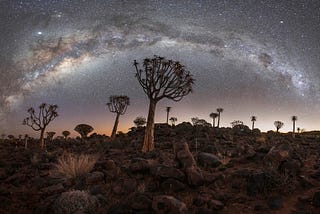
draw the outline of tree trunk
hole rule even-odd
[[[252,121],[252,131],[254,128],[254,123],[256,122]]]
[[[168,125],[169,117],[169,111],[167,111],[167,115],[166,122]]]
[[[156,101],[152,100],[150,100],[148,117],[147,121],[147,125],[145,131],[144,141],[143,145],[142,152],[149,152],[154,150],[154,121],[156,105]]]
[[[293,135],[291,136],[295,137],[295,121],[293,121]]]
[[[111,137],[112,141],[114,139],[116,134],[119,121],[119,117],[120,115],[118,112],[116,118],[112,132]]]
[[[41,149],[44,149],[45,145],[44,140],[44,136],[45,128],[41,129],[40,139],[40,143]]]
[[[213,118],[213,120],[212,125],[214,129],[215,126],[215,118]]]
[[[222,113],[218,112],[218,122],[217,126],[219,129],[220,125],[220,114]]]

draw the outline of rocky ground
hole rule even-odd
[[[224,128],[194,127],[190,124],[184,123],[173,127],[158,125],[155,132],[156,150],[145,154],[140,152],[144,128],[133,129],[126,134],[119,134],[113,143],[108,138],[96,135],[85,141],[70,139],[66,141],[59,139],[47,144],[47,150],[40,150],[36,143],[29,143],[29,148],[25,149],[23,145],[16,145],[13,140],[4,140],[0,146],[0,213],[192,213],[286,213],[299,214],[320,213],[320,133],[314,132],[298,134],[293,138],[290,134],[262,133],[258,130],[251,131],[246,127]],[[85,175],[71,180],[53,175],[59,157],[67,153],[96,155],[98,159],[93,169]]]

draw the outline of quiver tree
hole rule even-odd
[[[172,107],[167,106],[166,109],[166,122],[168,125],[169,119],[169,114]]]
[[[62,132],[63,137],[64,135],[65,140],[67,140],[67,138],[71,133],[68,131],[66,130]]]
[[[29,148],[28,147],[28,142],[29,138],[30,138],[28,134],[25,134],[24,137],[25,145],[25,149]]]
[[[138,117],[133,121],[136,126],[137,127],[141,127],[145,125],[146,123],[146,119],[147,118],[140,116]]]
[[[58,115],[57,110],[58,106],[56,105],[49,105],[45,103],[42,103],[39,107],[39,111],[37,114],[35,111],[32,107],[28,109],[29,117],[25,118],[23,121],[23,125],[25,125],[30,126],[33,130],[38,131],[40,131],[40,145],[43,150],[44,146],[44,136],[45,130],[49,123],[55,119]]]
[[[280,121],[275,121],[274,124],[276,128],[276,131],[278,134],[279,130],[280,129],[284,126],[284,123]]]
[[[237,126],[243,126],[243,121],[239,120],[234,120],[234,121],[230,123],[232,127],[233,128]]]
[[[175,124],[177,121],[177,117],[171,117],[170,119],[172,126],[175,126]]]
[[[57,132],[47,132],[46,135],[47,133],[47,138],[48,142],[52,142],[53,138],[56,133]]]
[[[212,117],[212,126],[214,129],[215,125],[215,121],[219,114],[217,113],[210,113],[209,117],[210,116],[211,119]]]
[[[293,132],[292,136],[295,137],[295,130],[296,122],[298,119],[298,117],[296,116],[292,116],[291,119],[293,123]]]
[[[257,119],[257,117],[255,116],[251,116],[252,127],[252,131],[254,128],[255,122]]]
[[[84,140],[86,139],[88,134],[94,130],[92,126],[85,124],[81,124],[77,125],[74,129],[75,131],[79,133],[82,139]]]
[[[217,108],[218,116],[218,122],[217,126],[219,129],[220,125],[220,122],[221,114],[224,110],[224,109],[220,107],[221,108]]]
[[[166,59],[158,56],[154,56],[154,57],[150,59],[148,58],[144,59],[141,66],[135,59],[134,61],[134,65],[136,72],[136,77],[139,83],[142,87],[149,99],[149,109],[142,151],[146,152],[154,150],[154,121],[156,105],[161,99],[166,98],[176,101],[180,101],[183,97],[192,92],[192,87],[194,80],[191,75],[180,62]]]
[[[127,107],[130,103],[129,98],[128,96],[110,96],[109,104],[108,102],[107,105],[109,109],[110,112],[115,113],[116,113],[116,117],[112,132],[111,137],[111,139],[114,139],[116,134],[120,115],[121,115],[125,114]]]

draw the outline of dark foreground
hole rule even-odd
[[[23,145],[16,145],[14,141],[5,140],[0,143],[0,213],[166,213],[288,213],[297,214],[320,213],[320,134],[316,132],[297,134],[295,138],[288,134],[266,133],[261,134],[258,130],[252,131],[240,128],[228,129],[215,129],[204,127],[193,127],[186,124],[173,128],[164,125],[156,130],[156,148],[154,152],[144,154],[140,152],[144,129],[137,129],[125,134],[118,135],[114,143],[105,137],[94,136],[84,142],[72,139],[64,140],[55,140],[47,145],[46,151],[39,149],[35,142],[30,144],[26,150]],[[77,154],[89,154],[98,158],[91,172],[71,178],[55,172],[59,157],[68,153]]]

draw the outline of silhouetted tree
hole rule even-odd
[[[211,119],[212,117],[212,127],[215,127],[215,121],[218,116],[218,113],[212,113],[214,112],[210,113],[210,115],[209,115]]]
[[[66,130],[62,132],[63,137],[64,135],[65,140],[67,140],[67,138],[71,133],[68,131]]]
[[[125,114],[127,107],[130,103],[129,102],[129,97],[127,96],[110,96],[109,103],[107,103],[107,105],[109,109],[110,112],[115,113],[116,113],[116,117],[112,132],[111,137],[111,139],[114,139],[116,134],[120,115],[121,115]]]
[[[145,125],[146,123],[146,119],[147,118],[140,116],[138,117],[133,121],[136,126],[137,127],[141,127]]]
[[[29,148],[28,147],[28,144],[29,136],[30,135],[26,134],[24,136],[25,145],[25,149]]]
[[[255,122],[257,119],[257,117],[255,116],[251,116],[252,126],[252,131],[254,128]]]
[[[57,132],[47,132],[46,135],[47,133],[47,138],[48,142],[50,142],[54,139],[53,138],[56,133]]]
[[[25,125],[30,126],[33,130],[38,131],[40,131],[40,144],[41,148],[44,148],[45,144],[44,143],[44,135],[46,127],[48,126],[50,122],[54,120],[58,115],[57,110],[58,106],[56,105],[49,105],[45,103],[42,103],[39,107],[39,113],[36,113],[34,109],[32,107],[28,109],[29,117],[25,118],[23,121],[23,125]]]
[[[134,64],[136,72],[136,76],[145,93],[146,93],[149,99],[149,110],[143,146],[142,151],[146,152],[154,150],[154,121],[156,105],[161,99],[166,98],[176,101],[180,101],[181,99],[192,91],[192,87],[194,80],[190,72],[185,69],[183,65],[182,65],[177,61],[168,60],[162,57],[154,56],[152,59],[146,58],[141,66],[139,64],[135,59]]]
[[[170,121],[173,127],[174,125],[175,127],[175,123],[177,122],[177,117],[172,117],[171,116]]]
[[[7,139],[14,140],[15,139],[14,135],[11,135],[11,134],[7,136],[9,138]]]
[[[166,118],[166,122],[168,125],[169,119],[169,114],[171,109],[172,108],[168,106],[167,105],[166,110],[167,115],[165,116],[167,116]]]
[[[211,127],[211,124],[207,122],[207,121],[203,119],[199,119],[198,117],[193,117],[195,118],[191,118],[191,123],[192,121],[193,126],[202,126]]]
[[[292,116],[291,119],[293,123],[293,132],[292,136],[295,137],[295,128],[296,122],[298,119],[298,117],[296,116]]]
[[[243,121],[237,120],[235,120],[232,122],[231,123],[233,129],[235,126],[243,125]]]
[[[300,133],[300,127],[298,127],[297,130],[298,133]]]
[[[275,121],[274,124],[276,128],[276,132],[279,132],[279,128],[280,130],[284,125],[284,123],[280,121]]]
[[[88,134],[94,130],[93,127],[87,124],[80,124],[78,125],[73,129],[80,134],[82,139],[86,139]]]
[[[224,110],[224,109],[220,107],[221,108],[217,108],[218,116],[218,123],[217,127],[219,128],[220,126],[220,122],[221,114]]]

